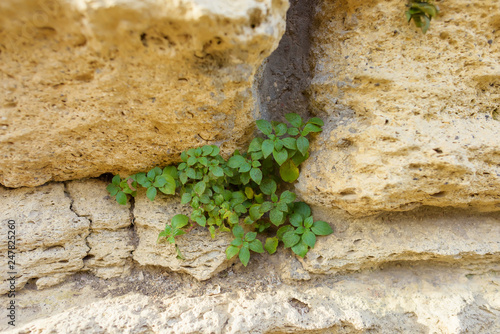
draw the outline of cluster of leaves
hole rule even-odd
[[[330,226],[324,221],[313,221],[310,208],[305,202],[296,202],[296,194],[288,190],[279,189],[283,181],[291,183],[299,177],[299,165],[308,158],[309,142],[307,135],[322,131],[323,121],[318,118],[312,118],[306,122],[297,114],[292,113],[285,116],[291,127],[284,123],[261,120],[256,121],[258,129],[266,136],[254,138],[246,152],[235,151],[227,161],[221,156],[219,148],[214,145],[207,145],[182,152],[181,157],[182,162],[177,167],[169,166],[163,169],[156,167],[146,173],[139,173],[123,179],[116,175],[108,187],[109,192],[121,204],[127,204],[127,194],[136,197],[138,185],[146,188],[146,195],[152,202],[159,191],[165,194],[180,193],[182,204],[190,204],[192,211],[190,217],[180,214],[176,215],[159,235],[159,239],[175,244],[175,238],[186,233],[196,224],[208,228],[213,239],[218,232],[232,232],[234,239],[226,250],[228,260],[237,255],[245,267],[249,262],[251,251],[258,253],[266,251],[271,254],[275,252],[280,241],[298,255],[304,257],[310,248],[314,247],[317,235],[327,235],[333,232]],[[257,237],[258,233],[271,234],[274,230],[275,236],[267,237],[265,244]]]
[[[421,29],[424,34],[426,33],[430,26],[431,19],[439,14],[439,8],[432,3],[425,0],[420,1],[410,0],[407,6],[409,8],[405,13],[408,23],[413,19],[417,27]]]

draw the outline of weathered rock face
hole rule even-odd
[[[0,81],[2,85],[0,96],[0,184],[11,187],[40,185],[50,180],[66,180],[99,175],[106,172],[127,174],[174,161],[182,150],[207,143],[219,143],[229,151],[245,142],[253,129],[254,110],[253,77],[261,62],[275,49],[284,30],[284,18],[289,3],[285,0],[250,0],[209,2],[196,0],[179,2],[114,0],[105,2],[49,0],[7,0],[0,3]]]
[[[338,207],[358,216],[389,210],[407,210],[423,205],[465,207],[474,207],[483,211],[500,211],[500,140],[500,119],[498,115],[500,66],[497,60],[500,55],[498,17],[490,14],[500,10],[498,1],[485,1],[477,6],[469,7],[467,0],[439,3],[442,13],[437,20],[433,20],[429,32],[424,36],[415,26],[406,24],[400,1],[351,1],[321,2],[317,12],[318,27],[314,33],[312,52],[314,69],[311,87],[311,105],[314,112],[330,119],[326,130],[316,141],[312,157],[303,169],[298,188],[305,200],[326,207]]]
[[[177,239],[175,245],[168,243],[157,244],[158,235],[175,214],[189,214],[188,206],[180,204],[179,198],[166,197],[161,195],[152,202],[142,192],[136,198],[134,211],[135,221],[139,243],[134,253],[134,260],[143,265],[150,265],[166,267],[172,270],[187,273],[200,280],[205,280],[210,278],[220,271],[225,269],[233,262],[226,259],[225,250],[232,240],[231,235],[227,233],[222,233],[212,240],[207,229],[196,228],[189,233]],[[179,257],[177,251],[179,251],[184,260]]]
[[[5,236],[0,239],[0,260],[7,266],[8,257],[8,227],[7,220],[15,221],[15,248],[13,252],[14,267],[17,279],[16,284],[17,289],[21,289],[30,279],[37,279],[37,286],[41,288],[59,283],[68,276],[84,268],[83,260],[89,249],[86,243],[86,239],[89,233],[89,220],[78,216],[70,209],[71,201],[65,194],[63,184],[50,184],[45,186],[34,189],[25,188],[10,190],[0,187],[0,209],[1,215],[0,235]],[[0,293],[4,294],[10,289],[7,280],[10,271],[4,270],[0,275],[1,286]]]

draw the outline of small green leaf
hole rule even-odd
[[[293,234],[294,229],[293,227],[289,225],[286,225],[279,228],[276,234],[276,238],[278,238],[278,240],[282,240],[284,234],[291,231]]]
[[[164,177],[160,175],[161,176],[156,176],[155,183],[154,181],[153,186],[159,188],[164,186],[167,182],[167,181]]]
[[[215,175],[213,176],[220,177],[224,176],[224,173],[222,168],[218,166],[212,167],[210,171]]]
[[[294,113],[288,113],[290,114],[286,114],[285,117],[290,124],[297,128],[301,126],[302,124],[302,119],[298,114]]]
[[[201,157],[197,159],[200,164],[206,167],[207,165],[208,167],[208,159],[205,157]]]
[[[278,196],[274,193],[271,194],[271,199],[273,203],[277,203],[278,201]]]
[[[254,195],[254,193],[253,189],[249,187],[245,187],[245,194],[248,199],[252,199]]]
[[[297,244],[300,240],[300,236],[296,234],[292,231],[287,231],[289,232],[284,233],[282,239],[283,237],[283,240],[285,248],[289,248]]]
[[[288,128],[287,132],[289,135],[294,136],[299,135],[300,132],[299,129],[298,129],[294,127],[289,127],[291,128]]]
[[[195,169],[191,168],[188,168],[186,171],[186,175],[191,179],[195,179],[197,178]]]
[[[206,225],[206,221],[207,221],[205,216],[203,215],[200,216],[195,219],[195,220],[197,224],[203,227]]]
[[[261,151],[261,147],[263,142],[263,139],[259,137],[253,139],[249,146],[248,152],[256,152]]]
[[[187,151],[183,151],[181,154],[181,159],[183,162],[187,162],[188,156]]]
[[[301,257],[305,257],[308,251],[308,247],[305,243],[301,242],[299,242],[294,246],[292,247],[292,251],[296,254]]]
[[[272,140],[268,139],[262,143],[262,149],[263,157],[266,158],[273,152],[274,148],[274,143]]]
[[[308,230],[306,230],[302,235],[301,240],[302,238],[303,243],[304,243],[310,247],[313,248],[316,242],[316,237],[314,233]]]
[[[121,177],[119,175],[115,175],[112,179],[112,184],[117,185],[115,186],[119,186],[121,181]]]
[[[226,249],[226,256],[228,260],[232,258],[240,252],[240,249],[238,247],[231,245]]]
[[[180,229],[187,225],[189,223],[189,219],[186,215],[180,214],[176,214],[171,220],[171,224],[174,229]]]
[[[295,166],[298,166],[303,162],[309,157],[309,153],[308,152],[305,156],[300,152],[296,152],[296,153],[292,158],[293,163],[294,161]]]
[[[251,219],[254,221],[259,220],[257,219],[261,218],[264,213],[260,211],[260,205],[252,205],[249,210],[249,214]]]
[[[150,170],[147,174],[147,178],[152,182],[154,179],[156,175],[154,171],[155,170]]]
[[[270,211],[270,219],[272,223],[276,226],[278,226],[283,223],[284,213],[277,209],[274,209]]]
[[[277,151],[281,151],[284,145],[283,141],[279,139],[278,139],[274,141],[274,149]]]
[[[243,245],[239,252],[239,258],[242,264],[246,267],[249,261],[250,257],[249,247],[247,243]]]
[[[311,229],[314,234],[319,235],[328,235],[332,233],[333,233],[333,229],[331,227],[327,222],[323,221],[315,221]]]
[[[322,121],[321,119],[317,117],[312,117],[314,118],[309,119],[307,123],[309,123],[317,125],[321,127],[324,125],[323,119]]]
[[[247,210],[243,204],[239,204],[234,207],[234,211],[241,214],[245,214],[247,211]]]
[[[121,189],[118,186],[112,183],[108,185],[106,189],[107,189],[107,190],[111,196],[115,196],[118,192]]]
[[[286,190],[280,196],[280,201],[282,201],[288,204],[288,203],[292,203],[296,198],[296,194],[290,191]]]
[[[281,166],[288,158],[288,153],[286,149],[283,149],[280,151],[273,150],[273,156],[276,162]]]
[[[283,145],[287,148],[293,150],[297,150],[296,139],[292,137],[288,137],[283,139],[282,138]]]
[[[306,125],[302,131],[301,135],[304,136],[305,136],[311,132],[321,132],[322,130],[321,128],[316,125],[312,124],[308,123],[310,124],[306,124]]]
[[[208,145],[204,145],[202,148],[202,156],[206,156],[210,155],[213,151],[213,147]]]
[[[188,178],[187,173],[184,172],[180,174],[179,179],[183,185],[184,184],[187,182]]]
[[[290,214],[289,220],[292,226],[298,227],[302,226],[303,219],[302,215],[298,214],[299,213],[295,213],[291,215]]]
[[[229,216],[228,221],[231,225],[234,225],[238,223],[239,221],[239,217],[237,213],[236,212],[232,212]]]
[[[234,236],[238,238],[243,238],[244,234],[244,232],[243,228],[239,225],[235,225],[232,231]]]
[[[308,139],[302,136],[297,139],[297,147],[300,152],[305,156],[307,154],[309,147],[309,143]]]
[[[245,185],[249,183],[250,181],[250,175],[247,171],[246,173],[243,173],[240,175],[240,179],[241,183]]]
[[[235,155],[231,157],[228,162],[228,166],[232,168],[238,168],[242,166],[242,165],[246,163],[246,159],[243,156],[239,155]]]
[[[266,135],[270,135],[272,132],[272,127],[270,123],[266,120],[257,120],[256,123],[257,126],[262,133]]]
[[[309,205],[303,202],[295,202],[294,205],[293,212],[296,213],[301,214],[304,220],[305,219],[310,216],[311,216],[311,210],[309,206]]]
[[[241,238],[235,238],[231,243],[231,245],[236,246],[237,246],[237,247],[242,245],[243,241],[243,239]]]
[[[210,154],[210,156],[214,157],[218,155],[220,151],[219,147],[215,146],[217,145],[212,145],[210,146],[214,149],[213,150]]]
[[[277,185],[275,181],[271,179],[265,179],[261,181],[260,188],[261,190],[264,194],[269,195],[274,194],[277,188]]]
[[[298,168],[295,164],[292,159],[289,159],[283,163],[280,167],[280,175],[283,181],[290,183],[296,181],[300,174]]]
[[[154,187],[152,186],[147,189],[146,194],[147,198],[151,200],[149,201],[153,201],[155,198],[157,194],[157,189]]]
[[[174,179],[176,179],[178,176],[177,168],[173,166],[168,166],[164,168],[162,172],[163,175],[169,175]]]
[[[125,193],[121,191],[119,191],[116,195],[116,201],[121,205],[126,205],[127,203],[127,197]]]
[[[246,162],[244,163],[240,166],[239,171],[241,173],[245,173],[250,171],[251,169],[252,168],[250,163]]]
[[[245,235],[245,239],[248,243],[249,242],[254,241],[257,235],[257,233],[255,232],[249,232]]]
[[[261,184],[262,176],[262,172],[260,169],[256,168],[252,168],[250,171],[250,176],[253,181],[259,185]]]
[[[249,242],[249,246],[250,250],[251,250],[257,253],[263,253],[264,251],[261,241],[257,239],[253,240],[254,241]]]
[[[279,242],[277,237],[272,237],[274,238],[267,238],[264,247],[269,254],[273,254],[276,252],[277,248]]]
[[[285,123],[279,123],[275,128],[275,130],[276,136],[280,136],[284,135],[287,131],[287,127]]]
[[[202,181],[200,181],[194,186],[194,190],[197,194],[201,196],[205,191],[206,187],[206,183]]]
[[[261,213],[265,213],[273,209],[273,204],[271,202],[267,201],[261,204],[259,210]]]
[[[313,224],[313,218],[314,217],[311,216],[307,217],[304,221],[304,227],[309,228],[311,228]]]
[[[192,197],[191,193],[184,193],[181,198],[181,204],[186,204],[190,202]]]
[[[141,185],[144,186],[144,183],[147,182],[148,182],[148,180],[145,173],[138,173],[136,177],[136,181]]]

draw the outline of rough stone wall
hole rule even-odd
[[[10,187],[41,185],[50,180],[62,181],[100,175],[107,172],[127,174],[176,161],[181,150],[209,143],[218,143],[230,152],[250,138],[256,113],[253,91],[253,76],[263,60],[276,48],[285,28],[284,17],[289,4],[286,0],[245,1],[143,1],[117,0],[102,2],[86,0],[8,0],[0,3],[0,153],[0,184]]]
[[[318,238],[317,246],[302,260],[280,246],[276,255],[254,254],[247,268],[237,262],[225,260],[224,249],[231,240],[224,236],[212,241],[204,229],[195,229],[176,243],[185,260],[180,260],[175,246],[156,243],[156,237],[173,214],[187,212],[176,197],[160,195],[153,203],[141,195],[127,207],[117,205],[107,194],[103,179],[74,180],[31,188],[8,189],[0,186],[0,235],[6,235],[6,219],[15,219],[18,230],[19,273],[17,282],[18,326],[15,330],[0,321],[0,330],[10,333],[292,333],[500,333],[500,235],[499,138],[497,70],[499,22],[497,1],[485,0],[471,7],[461,0],[439,2],[442,12],[426,35],[404,21],[402,1],[293,1],[287,16],[287,30],[279,46],[258,71],[257,80],[239,88],[255,95],[244,115],[251,115],[254,107],[269,119],[281,119],[287,111],[318,115],[326,121],[325,131],[311,140],[313,152],[301,170],[301,177],[295,186],[301,197],[313,205],[314,218],[327,221],[335,230],[331,236]],[[256,7],[283,8],[287,5],[278,1],[236,1],[233,8],[226,3],[209,2],[211,10],[203,20],[219,22],[216,14]],[[102,2],[82,1],[76,13],[113,13],[137,23],[123,7],[131,8],[132,2]],[[156,62],[160,59],[150,48],[158,42],[148,31],[128,52]],[[181,17],[192,15],[206,2],[181,1],[178,8],[189,8]],[[151,17],[162,17],[160,2],[148,1],[134,5],[156,13]],[[204,104],[198,95],[182,102],[173,96],[172,105]],[[0,264],[6,263],[6,238],[0,240]],[[7,275],[0,271],[0,293],[8,292]],[[180,69],[195,76],[202,74],[191,62]],[[94,16],[99,28],[93,32],[108,31],[103,16]],[[273,33],[268,24],[265,36],[274,36],[284,23],[276,19]],[[219,131],[206,118],[200,121],[213,136]],[[203,75],[206,80],[226,80],[216,75],[226,67]],[[244,32],[251,17],[233,19],[229,22],[240,22]],[[277,42],[263,38],[256,41],[258,48]],[[263,60],[255,52],[251,72]],[[132,66],[132,58],[122,58],[122,69]],[[236,129],[219,128],[228,139]],[[233,89],[220,103],[232,103]],[[227,110],[227,117],[242,117],[236,110]],[[0,319],[6,319],[6,308],[0,308]],[[0,304],[5,306],[10,299],[3,294]],[[208,86],[189,87],[199,93]],[[116,69],[115,75],[128,75],[127,71]],[[144,82],[149,82],[153,72],[146,72]],[[239,143],[237,136],[225,147]],[[46,38],[36,45],[51,45]],[[150,112],[153,107],[143,106],[142,112]],[[168,61],[186,64],[174,57]],[[233,75],[234,63],[226,74]],[[114,97],[123,98],[123,90]],[[29,87],[23,91],[35,94]]]
[[[321,206],[342,208],[352,214],[365,215],[388,210],[408,210],[424,205],[462,207],[473,207],[482,211],[500,211],[500,143],[498,139],[500,124],[498,115],[500,66],[497,61],[500,55],[498,22],[499,2],[495,1],[483,1],[471,7],[468,1],[457,0],[440,2],[441,14],[424,36],[414,25],[405,23],[401,1],[368,1],[344,0],[340,1],[323,1],[317,9],[312,51],[313,76],[310,88],[312,113],[329,119],[328,126],[315,143],[314,151],[299,180],[298,189],[306,200]]]

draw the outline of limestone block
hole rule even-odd
[[[377,217],[353,218],[336,211],[314,208],[315,219],[329,221],[335,230],[331,236],[318,238],[315,248],[309,251],[306,257],[301,261],[308,272],[319,274],[331,274],[353,270],[372,269],[396,262],[425,262],[429,265],[436,263],[483,271],[500,270],[500,214],[496,213],[473,214],[464,211],[435,208],[425,208],[409,212],[384,214]]]
[[[130,210],[130,203],[123,205],[119,205],[114,198],[110,197],[106,189],[108,183],[97,179],[87,179],[89,180],[71,181],[66,184],[67,190],[70,195],[72,200],[72,209],[80,216],[87,217],[91,222],[91,230],[114,230],[129,227],[131,223]]]
[[[125,0],[96,1],[84,0],[5,0],[0,3],[0,141],[0,184],[11,187],[40,185],[50,180],[67,180],[100,175],[106,172],[128,174],[177,161],[182,150],[209,143],[223,144],[224,152],[231,152],[246,142],[253,130],[255,104],[253,78],[262,61],[276,48],[285,28],[285,16],[289,3],[285,0],[162,1],[154,0],[139,1]]]
[[[407,210],[423,205],[465,207],[474,207],[484,211],[500,211],[500,140],[500,120],[497,109],[499,101],[500,67],[497,60],[500,55],[499,43],[494,43],[499,33],[497,18],[491,14],[500,11],[499,1],[489,0],[471,8],[467,0],[439,3],[441,14],[433,23],[425,36],[412,24],[406,24],[400,1],[348,1],[321,2],[316,19],[319,25],[313,33],[312,61],[314,65],[310,94],[313,112],[328,120],[324,133],[318,137],[313,146],[310,160],[304,165],[298,188],[305,200],[314,204],[341,208],[354,215],[367,215],[386,210]]]
[[[98,333],[336,333],[408,333],[412,334],[435,333],[497,333],[500,329],[500,307],[499,278],[495,274],[466,277],[463,272],[455,270],[416,267],[412,269],[394,269],[370,274],[342,277],[335,281],[317,280],[313,283],[300,286],[282,284],[266,291],[247,289],[251,282],[243,289],[236,288],[213,295],[209,293],[198,296],[188,296],[189,292],[178,291],[176,296],[156,298],[136,293],[96,301],[26,323],[6,333],[35,333],[46,332],[69,333],[81,332]],[[31,299],[38,305],[37,295],[32,293]]]
[[[11,189],[0,187],[0,209],[1,215],[0,235],[5,236],[0,239],[0,262],[7,264],[7,220],[15,221],[16,229],[15,270],[17,274],[17,288],[21,289],[29,279],[40,278],[40,286],[46,286],[52,283],[56,284],[65,277],[83,268],[83,259],[86,255],[88,250],[86,239],[89,233],[89,219],[77,216],[70,208],[71,201],[65,194],[63,184],[50,184],[34,189],[29,188]],[[1,286],[0,293],[6,293],[6,280],[9,273],[5,270],[0,273]]]
[[[87,240],[90,249],[85,260],[85,267],[90,269],[96,276],[104,278],[110,278],[120,276],[129,272],[131,265],[132,252],[135,248],[132,241],[133,240],[132,231],[128,229],[122,229],[113,231],[103,230],[92,231]]]
[[[189,214],[189,206],[180,205],[180,199],[159,195],[153,203],[143,194],[137,194],[134,210],[135,222],[139,243],[133,254],[133,259],[143,265],[151,265],[167,267],[174,271],[187,273],[199,280],[206,280],[225,269],[233,262],[226,259],[225,250],[232,240],[230,233],[222,233],[212,240],[207,229],[199,227],[195,228],[187,234],[176,238],[176,244],[184,259],[177,258],[177,251],[174,245],[167,243],[157,244],[158,234],[165,228],[165,224],[176,214]]]

